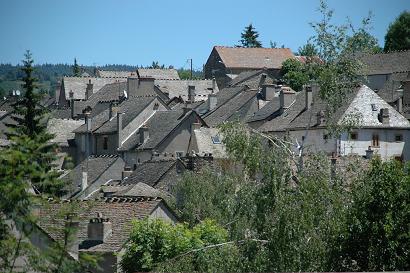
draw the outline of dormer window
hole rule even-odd
[[[371,104],[372,111],[377,111],[377,108],[375,104]]]
[[[211,137],[213,144],[221,144],[221,141],[219,135],[214,135],[216,136],[211,136]]]

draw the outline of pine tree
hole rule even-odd
[[[63,186],[62,182],[55,179],[59,176],[59,172],[53,170],[53,163],[56,159],[56,145],[50,142],[54,136],[47,131],[46,124],[46,113],[49,111],[41,105],[41,95],[35,92],[37,79],[33,77],[33,60],[30,51],[26,51],[22,69],[24,73],[23,79],[23,86],[25,92],[23,97],[13,104],[12,118],[17,122],[17,125],[9,125],[8,137],[11,141],[11,149],[20,150],[25,145],[21,145],[20,141],[22,137],[28,137],[32,146],[23,148],[31,155],[31,163],[33,168],[37,169],[31,180],[32,186],[40,192],[56,195],[63,195]],[[47,175],[43,175],[44,170]]]
[[[245,28],[245,29],[241,34],[241,38],[239,47],[252,48],[258,48],[262,47],[262,45],[260,41],[258,41],[259,34],[255,29],[251,23],[250,25]]]
[[[81,70],[78,64],[77,65],[77,61],[75,57],[74,59],[73,72],[73,73],[75,77],[79,77],[81,72]]]

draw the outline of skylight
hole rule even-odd
[[[216,136],[211,136],[211,137],[213,144],[221,144],[221,141],[219,135],[214,135]]]

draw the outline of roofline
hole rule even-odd
[[[229,101],[237,96],[243,91],[246,89],[249,89],[249,87],[245,86],[240,86],[236,87],[227,87],[230,88],[240,88],[240,91],[228,100],[225,101],[225,102],[214,109],[211,111],[204,114],[206,115],[203,115],[205,118],[210,115],[210,114],[214,112],[222,106],[226,104]],[[226,88],[224,88],[218,92],[218,93],[224,90]]]

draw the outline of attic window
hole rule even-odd
[[[159,103],[156,102],[154,105],[153,111],[154,110],[158,110],[159,106]]]
[[[221,144],[221,141],[219,135],[214,135],[216,136],[211,136],[211,137],[213,144]]]
[[[377,111],[377,108],[375,104],[371,104],[372,111]]]

